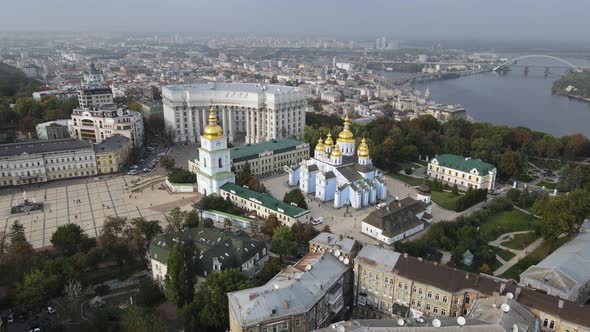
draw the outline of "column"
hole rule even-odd
[[[201,112],[202,118],[202,130],[204,134],[204,130],[208,123],[207,121],[208,115],[207,111],[207,107],[206,106],[201,108],[202,114]]]
[[[263,111],[260,107],[257,111],[257,120],[256,118],[257,124],[257,143],[263,140],[262,135],[263,130],[262,129],[262,121]]]
[[[250,113],[249,109],[245,109],[244,111],[244,115],[246,132],[246,138],[245,143],[249,143],[250,141],[250,132],[251,134],[250,127]]]
[[[227,127],[228,129],[227,123],[226,112],[226,108],[224,107],[221,108],[222,118],[222,126],[223,132],[225,137],[227,137]]]
[[[198,141],[201,134],[200,122],[200,108],[198,107],[196,107],[194,113],[195,131],[195,136],[196,134],[195,141]]]
[[[255,114],[255,110],[254,108],[250,110],[250,134],[251,132],[250,139],[250,144],[256,143],[256,131]]]
[[[228,124],[229,138],[228,136],[229,142],[233,142],[234,137],[233,128],[234,114],[234,110],[231,106],[228,110],[229,119]]]

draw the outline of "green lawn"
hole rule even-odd
[[[539,187],[543,187],[543,185],[546,189],[550,189],[552,190],[556,188],[557,187],[557,183],[551,182],[547,182],[543,181],[536,185]]]
[[[521,250],[525,248],[538,239],[538,237],[534,232],[530,232],[528,233],[518,234],[514,235],[513,239],[502,243],[503,246],[513,249],[517,250]]]
[[[537,230],[540,226],[540,220],[531,215],[525,213],[514,208],[513,210],[501,212],[488,218],[483,223],[480,228],[480,232],[482,239],[486,242],[492,241],[496,239],[502,234],[511,232],[531,230]]]
[[[514,257],[515,255],[515,254],[509,251],[498,247],[492,246],[490,246],[497,256],[501,257],[504,261],[508,261]]]
[[[423,180],[423,179],[416,178],[408,176],[404,174],[396,173],[388,173],[387,175],[391,176],[392,177],[408,184],[411,186],[417,186],[422,184]]]
[[[400,167],[400,171],[403,172],[408,168],[418,169],[416,168],[420,167],[413,162],[407,161],[403,161],[401,162],[396,162],[396,164]]]
[[[499,277],[506,278],[511,278],[519,281],[519,275],[523,272],[529,267],[533,265],[538,263],[559,247],[569,240],[569,237],[563,237],[558,239],[556,243],[550,246],[547,242],[545,242],[527,256],[522,259],[503,274]]]
[[[424,167],[428,166],[428,162],[420,160],[419,160],[415,162],[423,166]]]
[[[532,177],[527,174],[521,174],[515,179],[518,181],[528,183],[536,179],[535,177]]]
[[[432,191],[432,199],[435,203],[444,208],[448,210],[456,211],[456,201],[462,196],[460,195],[454,195],[453,193],[449,192],[442,192]]]

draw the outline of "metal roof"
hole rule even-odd
[[[190,93],[191,92],[218,91],[256,93],[285,94],[302,91],[301,89],[294,87],[279,85],[252,83],[233,83],[211,82],[210,83],[198,84],[172,85],[163,87],[163,88],[171,91],[180,92],[186,91]]]
[[[268,194],[263,194],[228,182],[221,186],[220,189],[224,191],[238,196],[246,200],[252,201],[278,213],[286,215],[295,218],[310,212],[309,211],[276,199]]]
[[[0,157],[4,157],[25,154],[23,153],[30,154],[45,153],[74,150],[92,149],[92,145],[89,141],[85,141],[73,139],[61,139],[59,140],[46,140],[30,141],[5,144],[0,145]]]
[[[286,139],[265,141],[257,144],[248,144],[230,149],[230,155],[232,162],[247,160],[258,158],[259,154],[266,152],[273,152],[273,154],[282,153],[288,151],[295,150],[299,146],[307,144],[306,142],[288,138]]]
[[[325,246],[333,247],[334,246],[338,246],[340,251],[346,253],[351,253],[351,252],[355,246],[356,242],[354,239],[352,239],[338,235],[326,232],[322,232],[316,236],[316,237],[309,241],[309,243]]]
[[[432,158],[437,160],[439,165],[445,167],[458,170],[469,173],[472,169],[476,169],[480,175],[486,175],[488,171],[495,169],[495,167],[491,164],[483,162],[483,161],[450,154],[444,154]]]

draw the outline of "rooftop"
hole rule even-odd
[[[338,235],[326,232],[322,232],[308,242],[310,243],[318,245],[331,247],[338,246],[340,251],[346,253],[350,253],[354,248],[356,244],[356,240],[352,239]]]
[[[87,141],[72,139],[60,139],[58,140],[45,140],[21,142],[5,144],[0,145],[0,157],[4,157],[25,154],[46,153],[73,150],[92,149],[92,144]]]
[[[220,189],[238,196],[247,200],[253,201],[271,210],[296,218],[309,212],[309,210],[305,210],[274,198],[268,194],[263,194],[228,182],[221,186]]]
[[[273,94],[285,94],[302,91],[299,88],[287,86],[270,84],[248,83],[233,83],[209,82],[211,83],[176,85],[164,86],[162,90],[166,89],[171,91],[180,92],[186,91],[191,92],[219,91],[236,92],[257,93],[261,93],[263,92]]]
[[[367,244],[362,248],[357,257],[355,261],[359,261],[365,263],[369,265],[373,268],[382,272],[389,273],[393,272],[398,261],[401,256],[400,253],[393,251],[393,250],[381,248],[371,244]]]
[[[275,154],[293,150],[302,145],[307,144],[305,142],[293,139],[288,138],[286,139],[276,140],[272,140],[259,143],[255,144],[249,144],[238,147],[232,148],[230,151],[230,156],[233,162],[237,162],[256,158],[262,153],[271,151]]]
[[[255,325],[270,319],[275,319],[309,311],[321,297],[332,289],[347,271],[349,267],[342,263],[335,256],[325,253],[308,253],[295,265],[288,266],[267,283],[262,286],[229,293],[228,295],[230,310],[233,310],[242,327]]]
[[[428,206],[423,202],[408,197],[401,200],[391,202],[385,207],[374,210],[362,221],[382,230],[384,235],[390,238],[416,227],[416,226],[425,223],[417,217],[420,213],[424,213]]]
[[[113,135],[101,143],[94,145],[94,149],[96,153],[106,153],[116,151],[122,147],[130,143],[130,139],[121,135]]]
[[[491,164],[487,163],[480,160],[473,159],[451,154],[445,154],[434,157],[438,161],[439,165],[453,169],[459,170],[465,172],[471,172],[471,170],[475,168],[479,174],[485,174],[496,168]]]

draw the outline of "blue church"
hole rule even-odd
[[[339,134],[335,145],[330,133],[325,140],[319,139],[315,149],[313,157],[289,168],[289,186],[298,186],[306,194],[314,193],[315,198],[323,202],[334,201],[334,208],[340,208],[347,205],[357,209],[368,206],[387,199],[387,188],[383,179],[383,172],[372,165],[368,145],[363,137],[357,150],[354,135],[350,130],[350,121],[347,115],[344,124],[344,128]]]

